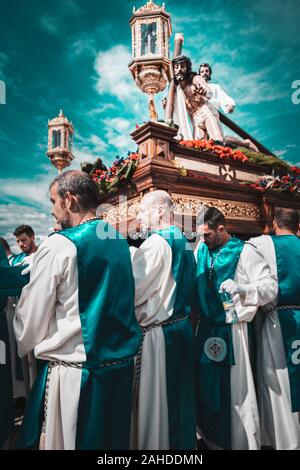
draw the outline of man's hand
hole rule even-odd
[[[237,294],[241,295],[245,294],[245,289],[240,285],[235,282],[231,279],[227,279],[225,282],[224,280],[220,286],[220,290],[223,291],[225,291],[234,296]]]
[[[232,113],[234,111],[235,107],[234,105],[230,104],[225,107],[227,113]]]
[[[33,257],[31,256],[29,256],[24,259],[20,265],[21,266],[25,268],[21,271],[22,276],[23,275],[26,275],[30,273],[33,261]]]
[[[195,83],[194,86],[195,91],[200,94],[204,96],[208,95],[207,94],[207,89],[200,85],[201,84]]]

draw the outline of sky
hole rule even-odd
[[[0,235],[6,238],[14,245],[13,229],[22,223],[31,224],[36,231],[39,241],[47,236],[52,223],[48,198],[48,186],[57,173],[47,158],[47,122],[58,114],[61,108],[75,127],[74,152],[75,158],[70,168],[80,168],[80,163],[101,157],[106,164],[112,163],[116,155],[123,155],[136,148],[130,136],[136,124],[148,120],[147,97],[134,85],[128,66],[131,56],[131,36],[129,24],[133,6],[140,7],[147,0],[11,0],[6,2],[2,0],[0,7],[0,81],[6,85],[6,104],[0,104]],[[183,53],[191,58],[195,71],[201,62],[209,62],[213,69],[212,81],[221,84],[225,91],[235,99],[237,106],[232,119],[279,156],[291,163],[300,165],[299,142],[300,104],[292,103],[293,83],[300,79],[300,1],[294,0],[165,0],[166,9],[171,15],[173,34],[170,41],[172,51],[175,33],[182,32],[185,38]],[[159,117],[163,117],[160,102],[165,93],[157,97]]]

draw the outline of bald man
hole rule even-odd
[[[132,252],[132,260],[135,283],[135,310],[137,319],[143,331],[143,342],[136,361],[136,370],[131,445],[133,449],[150,449],[154,450],[177,449],[195,449],[195,413],[193,355],[193,335],[190,321],[191,303],[195,273],[195,263],[193,255],[183,234],[173,223],[173,203],[168,193],[164,191],[155,191],[145,195],[141,202],[138,217],[142,229],[149,232],[149,236],[140,247]]]

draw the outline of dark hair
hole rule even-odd
[[[200,75],[200,71],[201,67],[208,67],[210,72],[210,76],[209,80],[211,79],[212,71],[212,70],[211,66],[207,63],[203,63],[201,64],[200,64],[198,72]]]
[[[86,210],[95,209],[100,203],[100,194],[97,183],[93,180],[91,176],[83,172],[79,171],[70,170],[59,175],[54,179],[50,185],[50,190],[57,182],[57,189],[58,195],[63,199],[68,191],[70,193],[74,196],[78,196],[79,204],[82,210]]]
[[[190,80],[196,75],[193,71],[192,73],[192,63],[189,57],[183,55],[179,55],[181,56],[178,56],[172,60],[172,66],[174,71],[174,65],[180,63],[186,63],[187,65],[187,75]],[[174,81],[177,86],[178,84],[178,83],[174,76]]]
[[[215,207],[211,207],[207,208],[208,207],[202,209],[197,216],[196,222],[196,226],[204,224],[207,224],[210,229],[216,230],[220,225],[224,225],[225,227],[225,218],[222,212],[216,208]]]
[[[30,237],[34,236],[35,235],[33,230],[31,226],[27,225],[20,225],[15,229],[14,233],[13,233],[16,237],[21,235],[24,233]]]
[[[283,208],[275,208],[274,218],[279,228],[287,229],[290,230],[295,233],[298,231],[300,220],[300,216],[298,211],[293,209]]]
[[[4,238],[0,237],[0,246],[1,244],[6,251],[10,251],[10,248],[8,243]]]

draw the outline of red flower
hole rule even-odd
[[[298,175],[300,175],[300,168],[296,166],[292,166],[291,169],[292,171]]]

